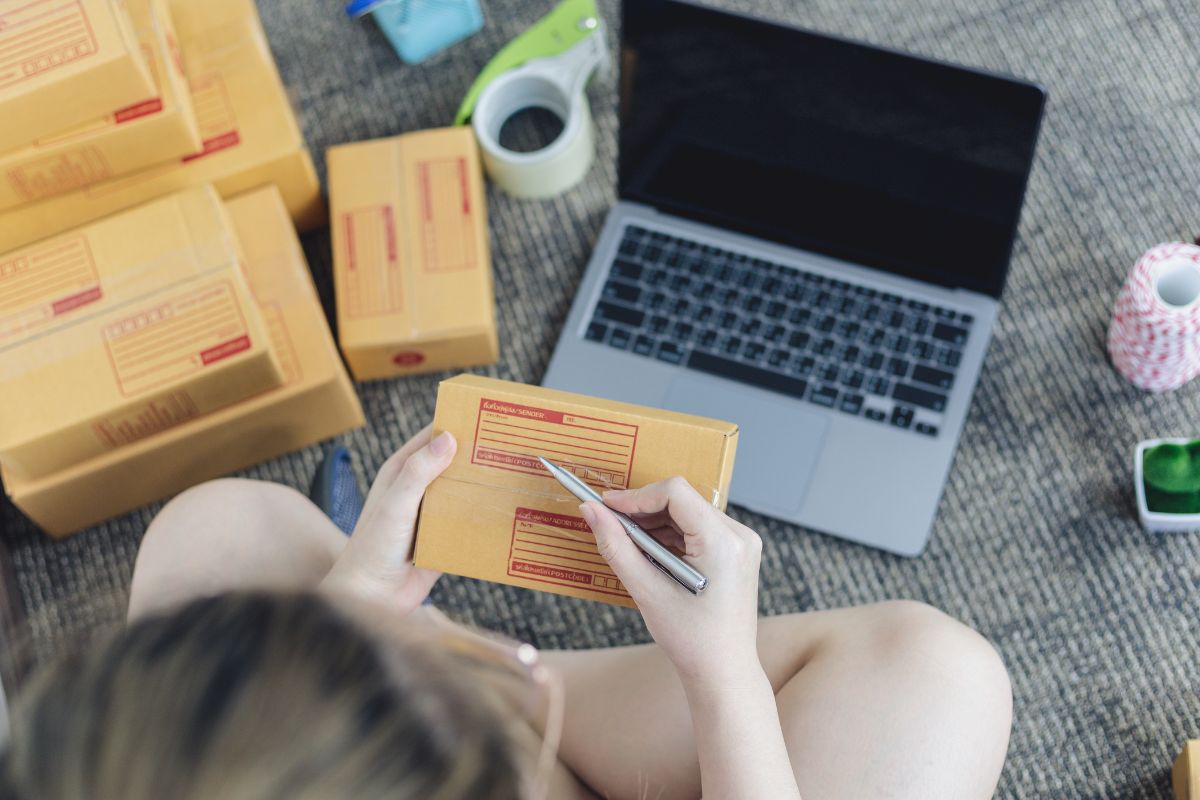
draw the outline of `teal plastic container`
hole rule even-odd
[[[478,0],[353,0],[345,6],[347,15],[357,18],[368,14],[373,17],[399,57],[405,62],[415,64],[479,31],[483,25],[483,15]]]

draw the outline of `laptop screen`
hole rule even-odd
[[[998,297],[1003,286],[1041,118],[1045,92],[1034,85],[671,0],[628,0],[624,3],[620,114],[620,196],[673,214],[950,287],[961,287]]]

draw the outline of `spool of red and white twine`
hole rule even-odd
[[[1147,391],[1164,392],[1178,388],[1200,374],[1200,246],[1184,243],[1169,243],[1154,246],[1135,263],[1116,301],[1108,339],[1109,354],[1116,369],[1136,386]]]

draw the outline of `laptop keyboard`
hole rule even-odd
[[[615,348],[799,398],[820,406],[928,436],[936,436],[973,322],[972,315],[859,285],[628,225],[585,337]]]

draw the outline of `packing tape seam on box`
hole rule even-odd
[[[442,475],[437,480],[445,483],[531,497],[544,501],[563,502],[571,505],[571,509],[576,509],[581,502],[564,490],[558,491],[559,485],[548,472],[546,476],[549,490],[545,493],[482,481],[472,481],[457,477]],[[718,508],[721,495],[719,488],[708,485],[698,485],[689,480],[689,485],[710,502],[713,506]],[[642,487],[634,486],[626,487],[590,480],[584,476],[577,475],[601,492],[614,491],[635,490]],[[491,510],[507,510],[507,506],[493,506]],[[553,454],[547,451],[546,457],[554,462]]]
[[[77,328],[105,317],[118,314],[138,305],[156,302],[164,296],[186,291],[189,286],[227,274],[231,276],[238,274],[251,300],[257,304],[277,304],[289,301],[302,294],[306,294],[305,287],[289,283],[283,286],[273,286],[269,299],[260,301],[253,283],[247,279],[239,266],[231,263],[178,279],[171,283],[150,290],[95,311],[57,324],[45,330],[33,332],[18,340],[7,344],[2,343],[4,330],[0,329],[0,358],[15,350],[23,348],[37,348],[35,357],[28,358],[29,366],[23,369],[14,364],[7,367],[0,365],[0,379],[14,378],[72,357],[91,347],[81,340],[73,347],[62,346],[56,347],[47,343],[61,336],[62,332]],[[154,271],[147,265],[146,271]],[[108,288],[112,283],[105,283]]]
[[[42,330],[26,332],[22,337],[19,328],[12,333],[21,337],[4,344],[5,331],[0,328],[0,356],[21,348],[37,346],[41,341],[145,302],[151,301],[166,293],[181,291],[190,285],[224,274],[237,274],[252,298],[254,294],[239,262],[231,261],[173,279],[169,282],[149,288],[136,295],[54,323]],[[96,286],[101,292],[137,282],[138,278],[164,271],[163,266],[177,262],[180,256],[188,256],[196,252],[192,249],[179,248],[150,261],[140,262],[136,267],[126,270],[110,279],[97,282]],[[24,374],[26,370],[11,371],[5,370],[0,377],[9,377]],[[74,355],[78,350],[63,351],[62,358]],[[47,363],[39,360],[38,368]],[[9,316],[18,316],[23,312],[19,311]],[[0,317],[0,326],[3,325],[4,317]]]

